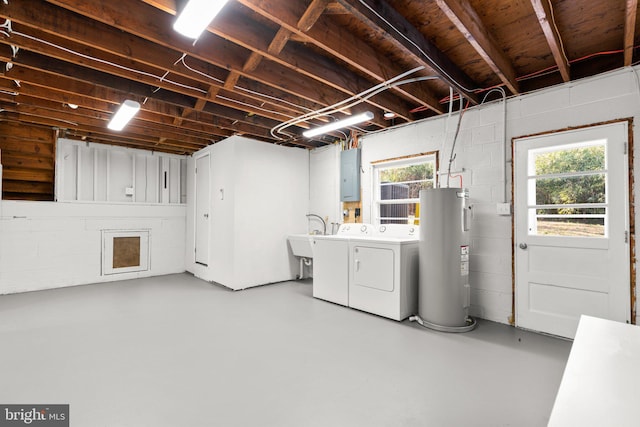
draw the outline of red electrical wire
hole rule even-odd
[[[618,50],[602,51],[583,56],[569,61],[569,64],[571,64],[589,59],[598,56],[617,54],[624,53],[623,48]],[[543,75],[551,71],[555,72],[559,67],[555,65],[522,76],[516,77],[516,81],[521,81]],[[499,87],[503,86],[503,84],[498,84],[490,87],[475,89],[472,93],[481,93]],[[439,100],[440,103],[444,103],[458,100],[460,95],[455,95],[451,99],[447,96]],[[423,111],[429,108],[424,106],[420,106],[410,111],[412,113]],[[637,49],[640,45],[637,45],[632,48]]]

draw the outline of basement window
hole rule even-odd
[[[436,173],[437,156],[434,152],[407,158],[384,160],[373,165],[374,194],[374,224],[417,224],[419,220],[419,193],[421,189],[436,188]]]

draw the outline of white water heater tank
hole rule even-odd
[[[419,283],[419,317],[425,324],[445,331],[460,332],[471,329],[457,330],[456,328],[468,328],[472,321],[468,316],[468,308],[470,304],[469,272],[471,208],[468,204],[468,191],[458,188],[439,188],[422,190],[420,196]]]

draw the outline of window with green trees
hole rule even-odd
[[[602,140],[533,150],[529,154],[529,234],[571,236],[602,237],[606,235],[607,208],[606,187],[607,176],[606,163],[606,141]]]
[[[375,193],[375,224],[417,224],[419,219],[419,193],[422,188],[434,188],[436,184],[435,172],[436,166],[436,158],[435,153],[407,159],[387,161],[374,165]]]

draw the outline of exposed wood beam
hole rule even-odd
[[[475,104],[480,103],[478,98],[473,91],[477,85],[441,51],[427,39],[404,17],[383,0],[339,0],[340,4],[352,14],[372,28],[377,28],[383,33],[387,35],[389,41],[395,44],[397,48],[409,54],[418,62],[433,69],[441,78],[458,91],[466,98]]]
[[[175,62],[182,56],[183,52],[119,31],[107,25],[76,14],[70,14],[62,9],[38,0],[23,0],[0,7],[0,16],[32,27],[53,35],[63,37],[68,40],[115,55],[119,58],[116,62],[129,66],[134,57],[136,62],[156,67],[161,70],[170,70],[172,76],[179,75],[186,78],[195,80],[208,86],[216,85],[221,87],[227,76],[229,69],[233,69],[234,64],[242,64],[244,59],[239,60],[238,47],[228,44],[222,45],[214,40],[199,55],[213,57],[208,63],[199,57],[189,56],[183,60],[190,69],[183,65],[181,61]],[[265,103],[273,99],[281,99],[288,102],[280,107],[292,111],[292,105],[301,105],[293,114],[300,114],[307,109],[315,109],[326,106],[317,102],[317,92],[308,89],[301,98],[298,94],[279,90],[279,84],[271,76],[258,74],[259,81],[248,79],[253,77],[244,72],[246,85],[251,87],[251,91],[237,89],[237,93]]]
[[[519,85],[516,79],[516,73],[512,64],[498,45],[494,38],[483,22],[481,18],[476,11],[467,0],[436,0],[436,2],[441,9],[464,36],[493,71],[508,88],[511,92],[515,94],[519,93]]]
[[[305,12],[298,21],[297,26],[298,29],[304,32],[306,32],[310,30],[322,14],[329,3],[329,0],[313,0]]]
[[[53,78],[45,73],[26,69],[16,65],[11,71],[10,76],[4,76],[0,81],[0,87],[6,90],[14,90],[19,93],[44,99],[54,99],[62,103],[74,103],[92,109],[108,113],[112,112],[116,103],[120,103],[127,95],[89,83],[74,81],[73,79],[61,77]],[[227,109],[223,111],[215,111],[223,116],[214,115],[210,113],[199,113],[180,126],[186,130],[190,129],[206,133],[208,137],[226,137],[232,134],[228,129],[240,129],[244,132],[256,136],[265,137],[272,126],[273,122],[261,128],[255,125],[257,118],[246,118],[246,123],[232,123],[246,117],[231,109]],[[155,123],[172,123],[173,117],[181,115],[181,110],[177,107],[170,107],[151,99],[149,99],[137,117],[143,120]],[[22,82],[20,88],[16,88],[12,80],[17,77]],[[227,114],[235,116],[228,119],[222,117]],[[20,95],[16,98],[20,100]]]
[[[638,0],[626,0],[625,18],[624,37],[624,66],[629,66],[633,63],[633,58],[635,39],[635,29],[637,16]]]
[[[350,32],[339,26],[330,20],[320,17],[311,29],[306,32],[302,31],[298,28],[298,23],[306,11],[299,2],[291,2],[284,0],[267,1],[263,0],[236,0],[240,3],[266,18],[274,22],[329,53],[365,75],[380,83],[391,77],[404,73],[406,69],[398,66]],[[423,84],[416,87],[401,86],[391,90],[416,103],[427,107],[438,113],[444,112],[443,108],[438,99],[425,89]]]
[[[182,94],[205,101],[214,100],[216,94],[220,91],[220,86],[211,86],[209,91],[204,90],[200,83],[183,79],[179,76],[171,74],[165,79],[160,79],[165,72],[157,68],[152,69],[142,64],[128,64],[127,68],[109,64],[115,64],[118,59],[108,54],[89,47],[80,46],[67,41],[68,49],[75,49],[93,57],[95,61],[79,58],[68,51],[54,50],[54,57],[70,63],[78,63],[99,71],[147,84],[151,87],[155,86],[168,91]],[[10,39],[0,38],[0,43],[15,45],[24,49],[18,52],[17,57],[11,58],[9,49],[5,50],[7,55],[3,57],[4,60],[29,66],[29,63],[35,61],[33,52],[51,55],[52,50],[42,43],[35,42],[30,38],[15,34]],[[226,97],[216,101],[234,109],[241,103],[243,108],[256,113],[264,102],[237,95],[232,95],[231,90]],[[269,111],[262,114],[277,121],[285,120],[290,112],[275,103],[268,104]],[[48,67],[50,62],[45,60],[40,66]],[[51,41],[51,36],[35,33],[40,37],[48,37]],[[152,96],[151,92],[144,96]],[[255,105],[255,109],[252,109],[251,105]]]
[[[106,3],[101,0],[87,0],[80,2],[69,0],[50,0],[50,2],[96,20],[102,22],[166,47],[176,47],[204,61],[220,62],[219,58],[227,51],[237,54],[231,61],[226,63],[226,68],[240,72],[249,51],[257,51],[290,70],[282,74],[270,75],[271,79],[283,75],[292,80],[300,80],[300,73],[342,93],[332,104],[343,99],[347,87],[333,82],[346,80],[358,82],[357,76],[345,70],[338,70],[335,66],[331,68],[314,66],[314,56],[298,51],[295,58],[283,59],[283,54],[275,57],[267,52],[264,28],[260,23],[246,19],[240,19],[227,9],[225,19],[217,21],[215,26],[203,34],[195,45],[188,44],[185,40],[172,30],[173,17],[143,2],[127,0],[116,4]],[[326,92],[322,85],[305,79],[304,85],[312,93]],[[274,85],[278,87],[289,87],[286,80]],[[399,110],[398,114],[407,115],[408,107],[405,111]],[[384,105],[378,108],[397,109]],[[123,7],[128,10],[128,14],[122,14]],[[235,6],[232,1],[226,8]],[[373,98],[367,102],[373,103],[377,101]]]
[[[286,29],[280,28],[269,45],[266,51],[273,55],[278,55],[280,54],[291,37],[292,33]]]
[[[562,39],[553,17],[553,10],[549,0],[531,0],[531,3],[538,19],[557,66],[561,74],[563,81],[567,82],[570,81],[570,65],[568,62],[567,56],[563,46]]]

